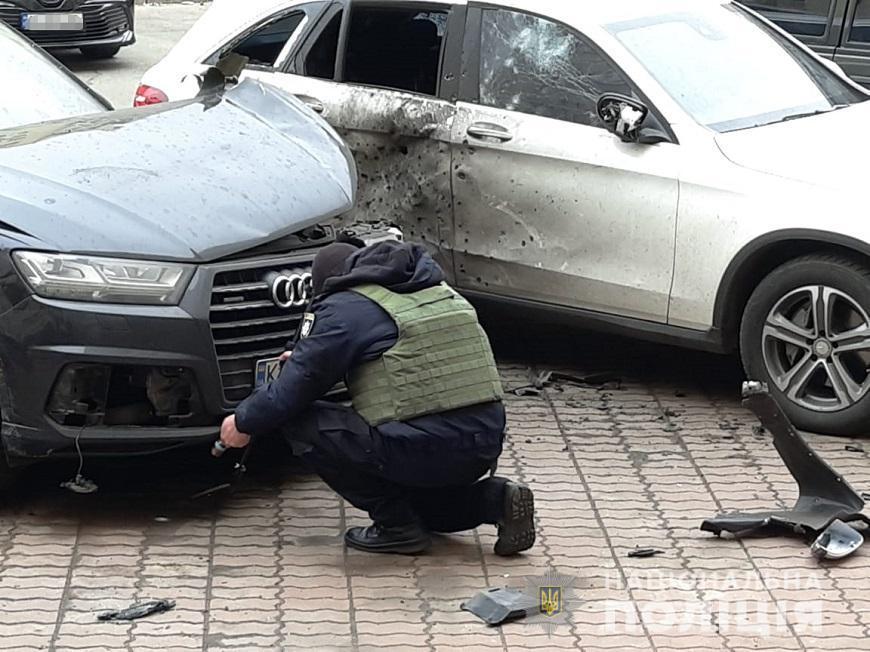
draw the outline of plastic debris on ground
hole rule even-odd
[[[128,621],[143,618],[154,614],[166,612],[174,608],[176,604],[174,600],[156,600],[135,604],[125,609],[115,611],[105,612],[98,615],[98,620],[103,621]]]
[[[530,371],[529,378],[531,383],[508,390],[518,396],[538,396],[546,387],[551,386],[560,392],[564,385],[593,388],[600,390],[613,389],[617,390],[622,388],[622,379],[609,373],[596,373],[585,376],[578,376],[559,372],[545,371],[536,374]]]
[[[717,535],[727,532],[739,537],[749,534],[774,536],[787,531],[813,540],[812,551],[818,558],[841,559],[857,550],[863,542],[863,537],[857,529],[858,524],[870,525],[870,518],[863,513],[865,501],[842,477],[813,450],[791,423],[764,383],[748,382],[743,385],[743,405],[757,416],[765,430],[771,433],[774,446],[798,487],[799,497],[792,510],[784,510],[721,514],[702,523],[701,529]]]
[[[519,590],[510,588],[493,588],[479,592],[469,600],[461,604],[460,608],[473,614],[490,626],[494,626],[523,618],[539,609],[538,601]]]

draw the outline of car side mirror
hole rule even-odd
[[[811,547],[812,554],[819,559],[837,560],[847,557],[856,551],[865,542],[862,534],[840,520],[834,520],[817,538]]]
[[[663,142],[670,142],[668,135],[656,126],[646,125],[650,112],[645,104],[633,98],[619,94],[603,94],[597,102],[597,113],[606,129],[627,143],[652,144]]]
[[[247,65],[249,58],[229,51],[216,64],[207,68],[201,75],[197,75],[200,85],[200,96],[223,90],[229,84],[238,83],[240,75]]]

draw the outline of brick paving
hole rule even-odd
[[[508,560],[492,555],[493,528],[437,539],[431,553],[420,557],[370,556],[342,548],[343,529],[366,522],[365,516],[341,501],[316,478],[294,472],[291,466],[259,462],[239,491],[222,499],[191,504],[182,498],[215,478],[210,466],[183,472],[171,462],[88,463],[84,471],[101,485],[98,493],[82,497],[57,489],[56,480],[69,476],[70,464],[39,470],[24,480],[0,513],[0,648],[14,650],[374,650],[521,649],[644,650],[870,650],[870,553],[861,552],[842,563],[818,564],[800,539],[717,539],[698,530],[699,521],[721,510],[788,506],[797,492],[770,443],[737,401],[738,377],[730,360],[614,341],[562,338],[544,345],[536,370],[557,350],[573,350],[565,372],[613,371],[624,379],[620,387],[549,387],[541,396],[509,397],[509,438],[500,471],[529,483],[536,493],[539,543],[529,554]],[[568,622],[550,630],[520,622],[490,629],[459,608],[460,602],[485,586],[524,586],[523,577],[543,574],[550,568],[576,579],[576,600],[567,602]],[[868,455],[844,450],[852,440],[811,436],[811,443],[860,489],[870,488]],[[129,624],[96,622],[96,614],[141,599],[175,598],[176,610]],[[529,359],[512,362],[502,351],[502,372],[508,388],[527,383]],[[635,546],[660,548],[665,554],[647,560],[626,557]]]

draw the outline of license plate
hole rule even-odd
[[[279,376],[281,369],[281,362],[280,358],[270,358],[257,361],[255,367],[255,388],[258,388],[274,380]]]
[[[21,28],[26,31],[80,31],[84,29],[83,13],[21,13]]]

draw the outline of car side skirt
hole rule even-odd
[[[721,331],[715,328],[705,331],[701,331],[633,318],[558,305],[470,290],[459,289],[461,293],[473,303],[482,308],[507,308],[524,311],[549,323],[555,323],[653,342],[715,353],[730,353],[723,339]]]

